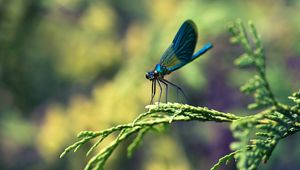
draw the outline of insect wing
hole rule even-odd
[[[197,40],[197,35],[196,26],[193,21],[189,20],[186,20],[182,25],[176,35],[170,47],[166,50],[161,59],[160,62],[161,65],[166,66],[169,71],[173,71],[180,68],[181,67],[191,61],[194,51]]]

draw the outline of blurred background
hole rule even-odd
[[[177,31],[185,19],[192,19],[197,24],[199,37],[196,50],[209,41],[214,44],[214,48],[198,59],[167,77],[170,80],[182,87],[188,97],[186,103],[196,106],[205,106],[227,112],[233,112],[239,115],[254,114],[246,109],[248,103],[252,102],[252,98],[239,93],[239,86],[254,74],[251,70],[241,70],[233,67],[233,60],[243,52],[240,47],[231,45],[226,27],[228,23],[240,18],[244,21],[253,20],[265,44],[267,59],[267,77],[276,96],[280,101],[289,104],[288,95],[300,88],[300,24],[299,20],[300,2],[296,0],[263,1],[203,0],[135,0],[127,1],[119,0],[105,1],[83,0],[0,0],[0,169],[11,170],[19,170],[82,169],[90,157],[85,157],[85,153],[90,145],[86,145],[77,152],[69,154],[62,159],[58,157],[65,147],[76,141],[76,134],[83,130],[101,130],[122,123],[127,123],[146,110],[144,106],[150,102],[151,84],[145,77],[145,72],[152,70],[164,51],[170,44]],[[109,160],[106,168],[114,170],[120,169],[143,170],[184,170],[209,169],[222,156],[230,152],[229,145],[233,139],[227,124],[191,122],[187,123],[174,123],[166,131],[159,133],[152,132],[147,135],[141,146],[129,160],[126,156],[126,148],[128,141],[119,147]],[[300,146],[299,148],[300,136],[297,134],[282,141],[275,150],[269,162],[261,165],[260,169],[285,169],[290,170],[299,169]],[[176,89],[171,89],[170,94],[170,102],[183,102],[176,100]],[[234,169],[234,163],[230,164],[220,169]]]

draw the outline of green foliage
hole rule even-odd
[[[92,150],[105,138],[113,133],[118,133],[118,137],[113,141],[99,153],[92,158],[88,163],[85,169],[96,169],[103,169],[105,163],[108,158],[117,146],[124,140],[132,134],[137,133],[137,137],[128,148],[128,155],[130,156],[132,152],[139,144],[142,139],[145,135],[148,130],[154,130],[161,125],[170,124],[177,121],[190,121],[194,120],[203,121],[230,122],[239,119],[239,117],[229,113],[224,113],[214,110],[203,107],[196,107],[174,103],[169,103],[165,104],[161,103],[158,105],[150,105],[146,107],[150,110],[142,114],[135,120],[132,123],[120,125],[101,131],[94,132],[92,131],[84,131],[79,133],[78,137],[80,140],[67,148],[65,150],[60,157],[62,157],[67,153],[72,150],[75,152],[84,144],[93,139],[99,137],[98,141],[93,145],[88,153]]]
[[[254,67],[258,73],[241,87],[241,91],[246,94],[253,94],[255,100],[256,101],[248,106],[249,109],[266,109],[254,115],[247,116],[235,121],[231,124],[231,128],[233,135],[237,140],[236,142],[232,143],[231,148],[234,150],[239,150],[241,151],[235,154],[238,169],[244,170],[249,169],[257,169],[261,161],[267,162],[279,140],[294,132],[299,130],[299,126],[297,126],[297,122],[299,122],[299,110],[296,109],[292,110],[290,106],[286,106],[276,101],[266,78],[265,61],[264,47],[263,47],[262,42],[252,22],[249,22],[250,37],[248,36],[245,27],[241,21],[238,21],[230,25],[229,29],[232,34],[233,43],[239,43],[244,48],[245,53],[235,60],[235,64],[241,67]],[[295,93],[291,99],[297,100],[297,94]]]
[[[226,164],[232,159],[235,157],[233,156],[239,152],[241,152],[241,150],[238,150],[236,151],[226,155],[219,159],[218,163],[217,163],[210,169],[213,170],[217,170],[221,165],[225,163]]]
[[[159,104],[147,106],[148,111],[139,115],[132,123],[119,125],[102,131],[83,131],[78,134],[79,141],[66,148],[61,157],[70,151],[76,151],[84,144],[88,142],[92,139],[98,138],[98,140],[90,149],[87,153],[87,155],[105,139],[113,134],[117,133],[117,137],[105,147],[97,154],[92,157],[85,167],[86,170],[92,170],[103,169],[107,160],[120,143],[132,135],[136,134],[135,138],[128,147],[128,156],[130,157],[135,149],[140,145],[145,135],[149,132],[178,121],[204,121],[227,122],[231,123],[230,128],[236,141],[231,144],[233,152],[221,158],[212,168],[212,170],[218,169],[222,164],[227,162],[234,158],[237,163],[237,168],[241,170],[250,170],[257,169],[261,162],[267,162],[273,151],[280,140],[299,131],[300,129],[300,90],[288,98],[296,103],[292,106],[284,105],[276,100],[272,92],[266,76],[264,47],[260,38],[252,22],[248,22],[250,35],[241,21],[237,21],[230,25],[229,30],[232,34],[231,42],[242,45],[245,53],[235,60],[235,64],[242,68],[255,67],[256,73],[246,84],[241,87],[241,91],[246,94],[252,94],[254,98],[255,102],[249,105],[248,108],[254,110],[261,109],[258,113],[246,116],[237,116],[234,114],[221,112],[203,107],[196,107],[175,103]]]
[[[252,22],[249,22],[250,32],[250,36],[248,36],[245,28],[242,22],[239,20],[229,26],[229,30],[232,35],[231,41],[234,43],[238,43],[242,45],[242,46],[245,51],[246,52],[236,59],[234,63],[238,66],[243,68],[244,67],[254,67],[257,71],[257,75],[250,79],[245,85],[240,88],[243,93],[249,94],[253,93],[256,102],[251,104],[247,107],[250,109],[261,109],[270,106],[277,105],[277,102],[274,97],[270,89],[268,81],[266,80],[265,61],[264,47],[255,27]]]
[[[146,128],[140,130],[135,138],[132,143],[128,146],[127,151],[127,156],[130,157],[131,157],[133,153],[141,143],[143,138],[148,130],[150,130],[150,127],[146,127]]]

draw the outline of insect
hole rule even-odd
[[[186,20],[181,26],[171,44],[163,54],[160,60],[159,64],[157,64],[153,70],[146,73],[146,78],[152,82],[152,91],[150,104],[152,104],[156,93],[156,83],[159,85],[160,91],[158,103],[160,101],[162,93],[162,87],[161,83],[166,86],[166,101],[167,103],[168,89],[168,84],[176,88],[185,96],[183,91],[180,87],[169,81],[163,77],[171,73],[189,63],[208,51],[209,49],[213,47],[211,43],[205,44],[199,51],[194,54],[194,50],[196,45],[197,39],[197,29],[195,23],[191,20]]]

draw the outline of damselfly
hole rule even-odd
[[[158,65],[157,63],[155,67],[152,71],[146,73],[146,78],[152,82],[152,92],[151,99],[150,103],[152,104],[156,93],[156,81],[159,86],[160,90],[159,99],[159,103],[161,98],[162,92],[162,87],[161,82],[166,86],[166,101],[167,103],[168,89],[168,85],[174,86],[178,90],[185,96],[183,91],[180,87],[169,81],[163,78],[164,76],[169,74],[178,69],[189,63],[203,54],[211,48],[212,48],[212,44],[210,43],[204,45],[199,51],[194,54],[193,55],[197,40],[197,29],[195,23],[191,20],[186,20],[181,26],[176,35],[171,45],[167,49],[162,56]]]

